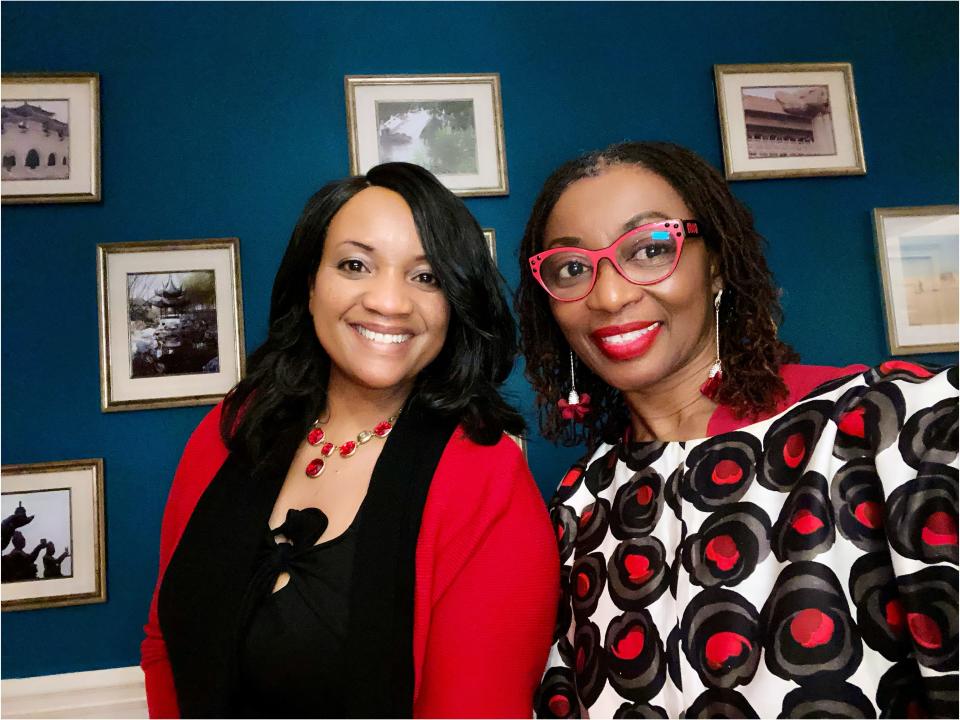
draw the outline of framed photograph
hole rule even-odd
[[[852,70],[850,63],[812,63],[808,64],[771,64],[715,65],[714,69],[726,178],[730,180],[838,175],[862,175],[866,173]]]
[[[65,74],[3,74],[0,83],[2,87],[2,121],[2,170],[0,174],[0,194],[5,204],[96,202],[100,200],[100,120],[99,75],[92,73]]]
[[[238,238],[135,242],[97,245],[100,347],[101,409],[114,411],[217,403],[243,376],[245,359]]]
[[[486,241],[492,257],[495,263],[497,262],[496,245],[496,234],[494,229],[488,228],[483,228],[483,234]]]
[[[957,351],[960,346],[958,338],[958,289],[960,226],[958,222],[958,205],[941,206],[874,208],[873,216],[879,267],[883,291],[889,350],[894,355]]]
[[[0,570],[2,610],[24,610],[102,602],[106,601],[105,528],[102,458],[43,463],[2,466],[2,566]]]
[[[528,460],[527,447],[527,441],[525,436],[521,435],[520,436],[509,433],[507,433],[511,440],[515,442],[520,449],[522,453],[525,460]]]
[[[378,164],[391,161],[405,161],[423,166],[436,175],[444,185],[460,196],[507,195],[508,187],[499,74],[345,76],[345,88],[351,174],[361,174]]]

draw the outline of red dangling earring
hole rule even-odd
[[[571,439],[577,440],[577,434],[576,425],[583,422],[584,418],[590,411],[590,396],[586,393],[581,394],[577,392],[575,383],[574,362],[574,356],[572,350],[570,354],[571,388],[566,399],[561,398],[557,403],[562,418],[571,422]]]
[[[722,293],[722,287],[718,292],[714,300],[715,314],[715,325],[716,359],[709,371],[707,380],[700,386],[700,392],[710,400],[714,400],[718,392],[723,379],[722,363],[720,357],[719,318]]]

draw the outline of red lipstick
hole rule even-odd
[[[634,359],[646,353],[652,345],[659,333],[663,323],[650,321],[630,323],[621,325],[603,327],[591,333],[591,338],[602,353],[609,358],[616,361],[622,361]]]

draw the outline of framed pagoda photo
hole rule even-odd
[[[217,403],[243,377],[245,358],[238,238],[135,242],[97,245],[100,335],[101,410],[114,411]]]
[[[35,609],[106,602],[106,572],[103,459],[97,459],[75,460],[3,466],[2,513],[3,522],[2,589],[2,611]]]
[[[447,187],[459,196],[487,196],[508,194],[508,186],[499,73],[486,74],[398,75],[358,75],[345,77],[345,90],[351,174],[362,174],[380,163],[402,161],[420,165],[431,171]]]
[[[4,204],[97,202],[101,199],[100,180],[100,99],[99,76],[93,73],[70,73],[66,74],[3,74],[0,83],[2,87],[2,170],[0,174],[0,192]]]
[[[876,242],[886,319],[889,351],[893,356],[935,352],[956,352],[960,346],[960,303],[958,299],[958,278],[960,271],[960,226],[957,205],[875,208],[873,214]]]

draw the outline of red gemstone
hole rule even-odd
[[[314,478],[320,475],[323,471],[325,463],[322,458],[314,458],[306,467],[305,472],[308,477]]]
[[[372,432],[378,437],[382,438],[386,436],[390,432],[392,428],[392,424],[388,421],[382,421],[376,425]]]
[[[320,449],[320,453],[325,457],[330,457],[335,449],[335,445],[330,442],[326,442]]]
[[[314,446],[318,445],[324,438],[324,431],[320,428],[313,428],[308,434],[307,438],[309,443]]]
[[[358,444],[354,441],[347,441],[339,446],[338,451],[341,457],[346,458],[352,456],[355,452]]]

